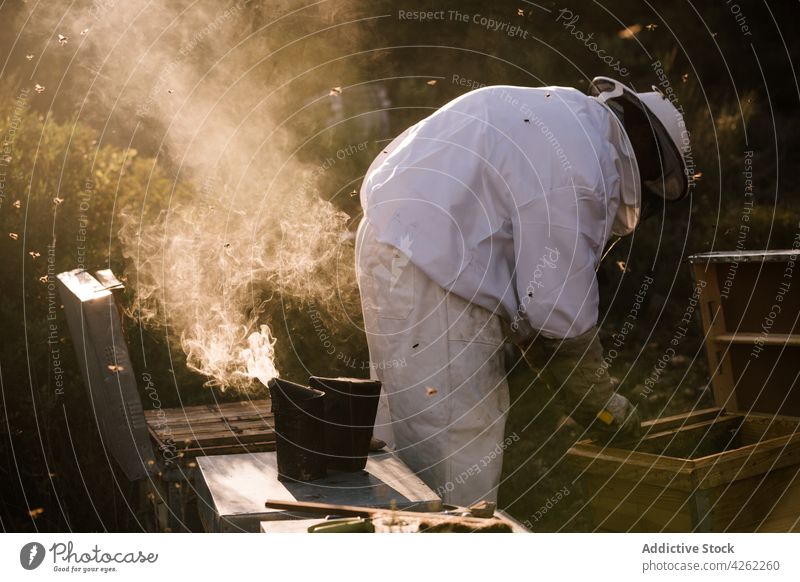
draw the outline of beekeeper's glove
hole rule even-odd
[[[636,439],[640,436],[640,420],[637,410],[627,398],[615,392],[603,409],[596,415],[596,419],[588,428],[594,437],[604,442],[623,440]]]
[[[557,340],[539,337],[522,350],[529,365],[538,371],[548,383],[566,408],[567,413],[589,431],[590,435],[604,442],[639,437],[640,423],[637,411],[627,398],[616,393],[611,379],[604,364],[602,347],[595,327],[583,334],[574,338]]]

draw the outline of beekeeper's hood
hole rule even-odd
[[[636,159],[633,148],[620,120],[616,115],[612,115],[613,120],[610,127],[611,133],[609,138],[618,155],[615,164],[620,176],[620,199],[611,230],[612,234],[619,237],[626,236],[632,233],[639,223],[641,210],[641,192],[642,184]]]
[[[653,91],[637,93],[618,81],[607,77],[595,77],[591,84],[591,94],[614,111],[625,105],[636,107],[645,114],[657,141],[661,162],[661,175],[656,179],[642,182],[644,186],[653,193],[669,202],[680,200],[686,196],[693,185],[693,169],[689,134],[686,128],[682,114],[665,95],[653,87]]]

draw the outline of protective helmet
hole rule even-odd
[[[689,134],[686,128],[682,114],[665,95],[654,86],[652,92],[637,93],[619,81],[606,77],[595,77],[590,85],[591,94],[611,108],[632,106],[643,112],[648,120],[658,144],[661,158],[662,175],[657,179],[643,182],[645,186],[654,193],[668,201],[676,201],[686,197],[694,183],[694,169]]]

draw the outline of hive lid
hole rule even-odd
[[[767,251],[721,251],[691,255],[688,260],[693,264],[695,280],[701,288],[698,310],[702,317],[705,344],[715,404],[731,412],[755,413],[800,416],[800,323],[797,316],[800,311],[800,285],[792,284],[791,277],[796,268],[793,263],[800,254],[800,249]]]

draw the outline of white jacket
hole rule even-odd
[[[373,161],[361,188],[361,204],[378,240],[396,247],[438,284],[463,298],[501,315],[521,340],[537,330],[549,338],[568,338],[584,333],[597,323],[599,301],[595,268],[610,234],[629,235],[639,221],[640,181],[632,148],[619,120],[604,104],[572,88],[491,86],[465,94],[403,132]]]

